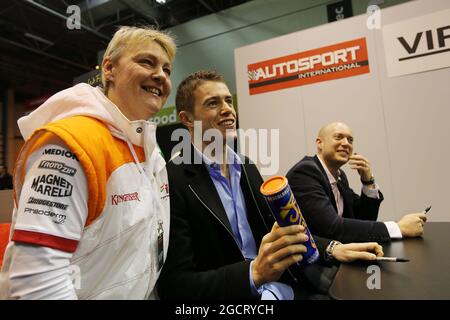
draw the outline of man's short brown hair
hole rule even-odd
[[[195,98],[194,94],[196,89],[202,84],[207,81],[213,81],[225,83],[225,80],[222,74],[220,74],[215,71],[204,70],[200,70],[189,75],[182,81],[178,87],[175,101],[177,114],[181,111],[188,111],[193,113],[194,109],[195,102]]]

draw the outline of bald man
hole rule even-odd
[[[403,216],[398,222],[377,222],[379,207],[383,197],[373,175],[369,161],[362,155],[353,153],[353,135],[351,130],[345,123],[333,122],[321,128],[316,139],[317,153],[314,157],[305,157],[289,170],[287,177],[297,201],[312,233],[324,237],[344,242],[362,242],[367,241],[388,242],[392,239],[400,239],[406,237],[416,237],[423,235],[423,225],[426,221],[426,215],[422,213],[414,213]],[[349,186],[347,177],[340,167],[347,163],[360,175],[362,186],[361,195],[357,195]]]

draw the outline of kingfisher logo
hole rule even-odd
[[[134,193],[125,194],[121,195],[112,195],[111,197],[111,201],[112,205],[117,205],[124,202],[133,201],[140,201],[138,192],[134,192]]]
[[[370,72],[366,42],[365,38],[360,38],[355,40],[344,42],[337,44],[264,61],[248,65],[248,79],[250,95],[256,94],[325,81],[353,76]]]

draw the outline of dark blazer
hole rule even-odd
[[[0,176],[0,190],[11,189],[13,189],[13,185],[12,176],[8,173],[7,172],[2,176]]]
[[[176,164],[169,162],[167,166],[170,187],[171,219],[168,255],[158,282],[158,291],[161,299],[253,299],[249,279],[249,268],[250,262],[245,260],[235,240],[223,205],[206,167],[202,164]],[[242,166],[241,185],[246,204],[248,219],[258,249],[264,235],[270,231],[274,222],[270,209],[266,201],[260,193],[259,189],[263,181],[255,165],[246,158]],[[284,272],[282,281],[295,285],[295,281],[300,282],[295,271]],[[329,241],[325,239],[315,239],[321,253]]]
[[[350,188],[345,173],[341,170],[341,175],[337,185],[344,200],[344,208],[343,217],[339,217],[337,213],[337,207],[331,187],[326,173],[317,156],[311,157],[306,156],[287,172],[288,181],[309,227],[311,232],[320,236],[325,237],[347,243],[350,242],[364,242],[368,241],[387,242],[391,240],[387,229],[384,223],[376,221],[380,204],[384,196],[380,193],[380,199],[373,199],[368,197],[363,194],[359,196]]]

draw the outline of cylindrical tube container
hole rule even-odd
[[[264,195],[268,202],[274,217],[280,227],[284,227],[289,225],[300,224],[305,227],[305,232],[309,239],[304,244],[308,251],[303,255],[303,259],[299,263],[299,265],[303,265],[312,264],[318,260],[319,256],[319,252],[313,238],[301,213],[300,209],[289,185],[286,177],[282,176],[275,176],[270,178],[261,185],[260,192]]]

